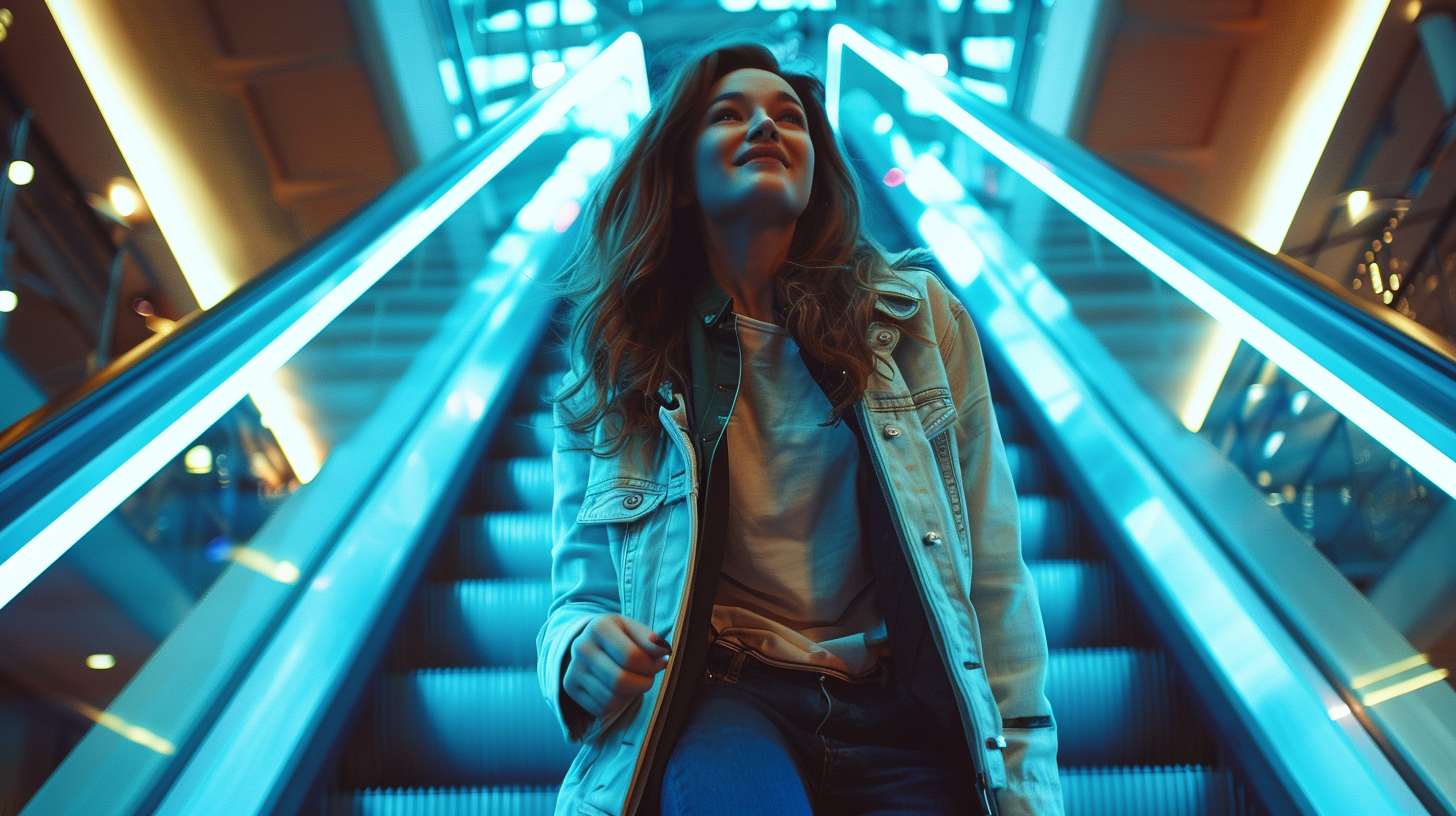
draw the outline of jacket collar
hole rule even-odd
[[[732,311],[732,299],[713,278],[710,274],[704,274],[695,297],[694,303],[700,324],[709,327],[717,327]]]

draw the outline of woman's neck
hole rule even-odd
[[[795,222],[780,226],[741,223],[724,224],[704,220],[703,233],[710,272],[714,279],[733,300],[735,312],[757,320],[773,323],[773,279],[782,263],[786,260],[794,232]]]

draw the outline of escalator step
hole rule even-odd
[[[1066,816],[1251,816],[1255,811],[1236,787],[1228,770],[1196,766],[1165,767],[1059,768]]]
[[[1112,572],[1105,563],[1081,561],[1041,561],[1028,564],[1036,587],[1049,647],[1053,649],[1079,648],[1127,645],[1137,634],[1125,603],[1117,589]]]
[[[1013,407],[1009,403],[1001,402],[995,402],[993,406],[999,432],[1005,444],[1024,440],[1021,434],[1023,430],[1022,424]]]
[[[458,572],[450,577],[467,578],[499,577],[504,578],[541,578],[550,575],[552,538],[550,512],[500,512],[460,517],[457,528]]]
[[[553,498],[552,459],[548,456],[486,461],[471,484],[466,497],[470,506],[488,510],[517,510],[550,511]]]
[[[1057,721],[1059,742],[1058,762],[1063,765],[1140,765],[1213,764],[1215,750],[1204,727],[1184,695],[1160,652],[1142,649],[1120,648],[1052,651],[1046,691]]]
[[[511,404],[511,412],[530,412],[539,411],[555,397],[561,386],[564,374],[560,369],[544,373],[529,373],[524,376],[513,396]]]
[[[329,800],[323,816],[551,816],[555,808],[558,789],[554,787],[506,788],[477,788],[369,789],[334,795]]]
[[[1050,482],[1044,460],[1039,452],[1028,446],[1008,442],[1005,446],[1006,455],[1017,494],[1044,494],[1049,492]]]
[[[524,785],[559,783],[577,750],[567,742],[541,694],[534,669],[430,669],[401,674],[385,674],[362,715],[342,760],[346,787]]]
[[[408,665],[433,667],[480,666],[534,667],[536,659],[536,636],[544,623],[552,597],[550,582],[544,579],[461,580],[452,584],[437,584],[425,587],[401,637],[395,640],[409,651]]]
[[[1023,558],[1028,562],[1043,559],[1066,559],[1081,556],[1084,550],[1065,498],[1023,494],[1018,496]]]
[[[497,429],[493,442],[493,455],[501,458],[514,457],[551,457],[554,440],[554,421],[551,411],[536,411],[529,414],[523,414],[510,417]]]
[[[569,368],[569,363],[564,342],[548,339],[540,345],[530,364],[530,372],[538,373],[563,372]]]

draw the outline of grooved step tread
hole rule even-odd
[[[1058,762],[1062,765],[1141,765],[1212,764],[1215,759],[1213,742],[1159,650],[1131,648],[1057,650],[1050,654],[1046,694],[1057,719],[1059,743]]]
[[[388,673],[381,677],[357,725],[343,758],[343,773],[350,786],[465,786],[555,784],[560,782],[578,747],[567,743],[541,692],[534,669],[500,668],[426,669],[403,673]]]
[[[445,584],[433,584],[423,588],[399,638],[395,665],[442,667],[488,666],[534,668],[536,660],[536,636],[544,624],[552,597],[550,580],[542,579],[474,579]]]

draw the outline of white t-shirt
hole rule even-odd
[[[854,433],[842,423],[825,427],[831,405],[804,365],[797,345],[783,327],[735,314],[741,359],[739,392],[726,433],[730,465],[729,535],[711,622],[719,640],[778,664],[798,666],[852,678],[870,672],[886,651],[883,621],[876,604],[869,553],[862,540],[856,490],[859,456]]]

